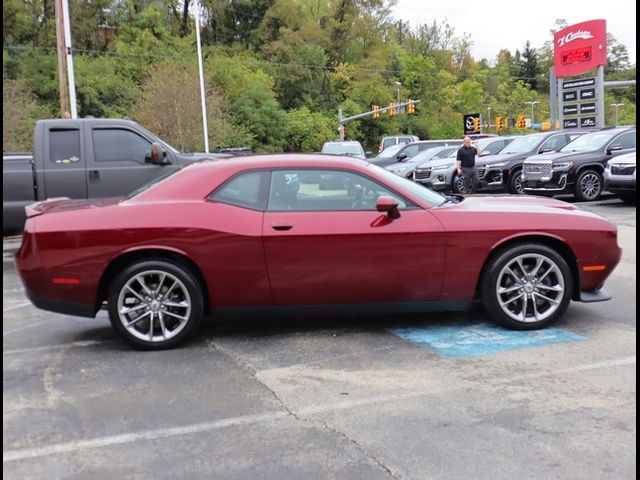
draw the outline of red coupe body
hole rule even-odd
[[[202,290],[204,311],[218,308],[299,305],[392,304],[409,302],[470,301],[478,294],[489,260],[509,246],[524,244],[544,245],[560,254],[571,270],[571,300],[607,300],[600,288],[620,258],[616,227],[604,218],[557,200],[527,196],[471,197],[451,201],[365,162],[322,155],[271,155],[193,164],[129,198],[86,202],[51,200],[27,207],[28,218],[16,263],[29,296],[36,306],[64,313],[93,316],[108,297],[111,283],[129,264],[149,258],[164,258],[189,270]],[[390,195],[400,204],[397,218],[375,207],[381,193]],[[290,201],[278,204],[277,179],[294,191]]]

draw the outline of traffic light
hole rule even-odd
[[[374,104],[371,108],[372,108],[372,118],[374,119],[378,119],[380,116],[380,114],[378,110],[380,109],[379,105]]]
[[[409,114],[411,114],[415,113],[415,104],[410,99],[407,108],[407,113]]]
[[[395,106],[395,105],[392,101],[389,106],[388,115],[392,117],[393,115],[394,117],[396,113]]]
[[[496,116],[495,123],[496,121],[496,131],[501,131],[504,127],[503,122],[503,118],[500,116]]]
[[[474,117],[473,122],[473,131],[475,132],[479,132],[480,130],[480,118],[478,117]]]
[[[525,116],[523,115],[519,115],[517,118],[517,127],[520,128],[524,128],[526,127],[526,123]]]

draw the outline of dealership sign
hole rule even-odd
[[[601,65],[605,65],[607,61],[606,54],[607,43],[606,32],[606,20],[592,20],[567,27],[554,34],[554,58],[555,74],[557,78],[581,74],[594,69]]]

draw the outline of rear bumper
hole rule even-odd
[[[28,291],[26,291],[27,296],[32,303],[38,308],[52,312],[76,316],[94,318],[96,314],[96,309],[94,305],[88,305],[50,299],[37,296]]]

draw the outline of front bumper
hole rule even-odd
[[[605,190],[613,192],[627,192],[636,191],[636,181],[635,176],[629,175],[617,175],[607,174],[605,170],[605,175],[604,179],[605,185]]]
[[[546,191],[560,193],[569,190],[570,184],[568,180],[568,173],[557,172],[553,174],[551,180],[532,180],[524,178],[523,182],[525,191]]]

